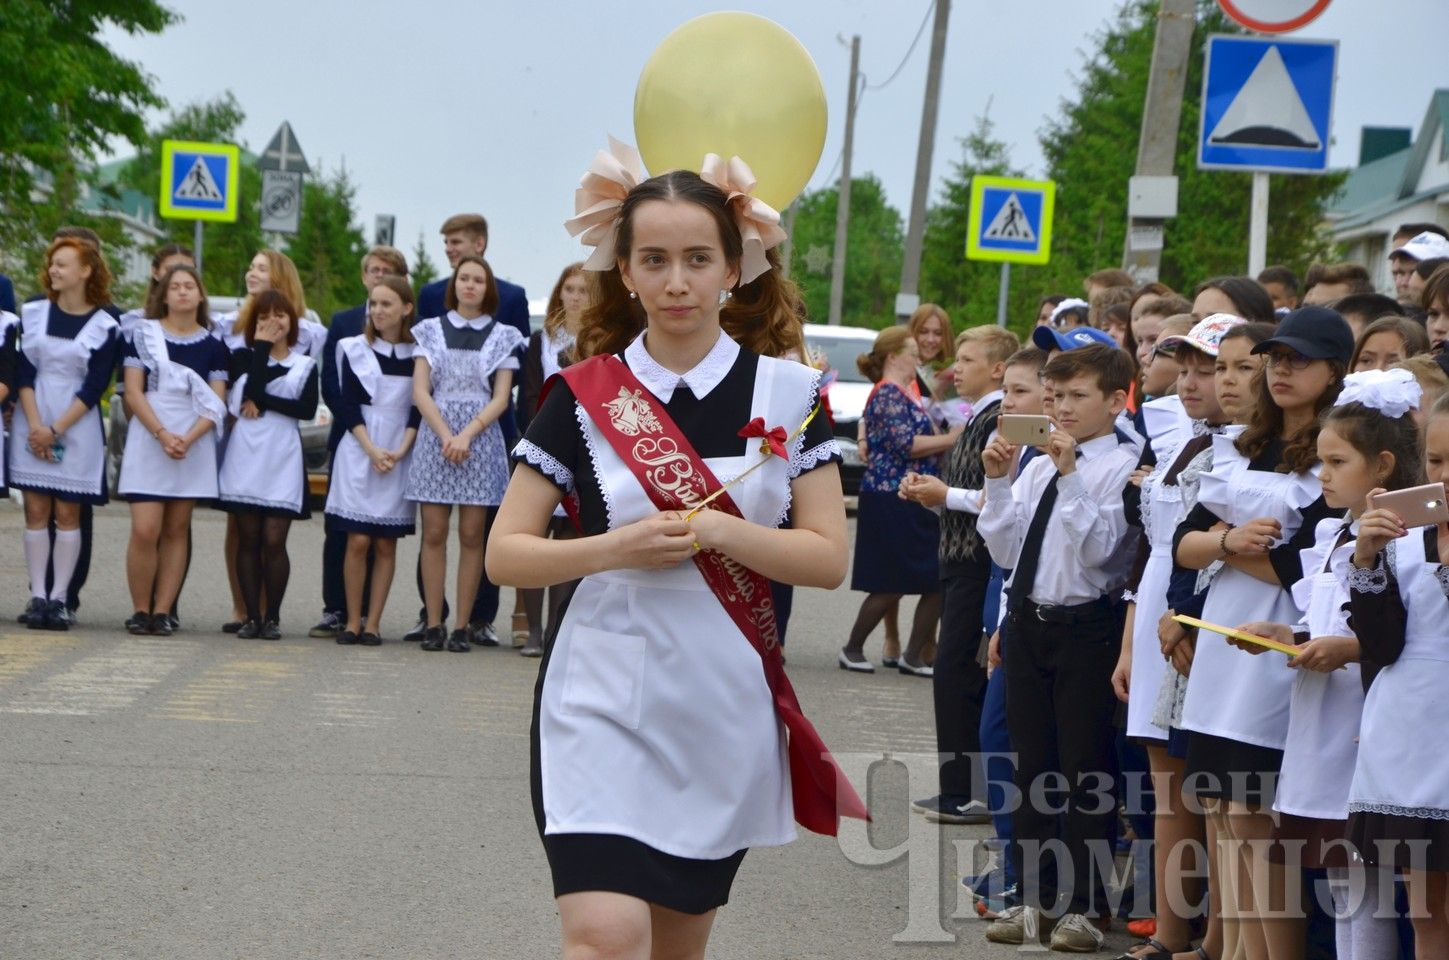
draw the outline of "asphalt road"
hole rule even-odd
[[[411,579],[417,539],[404,540],[382,648],[346,648],[304,636],[320,606],[321,521],[296,524],[290,541],[293,571],[280,642],[240,641],[216,631],[230,608],[220,556],[222,517],[205,510],[195,520],[195,561],[182,603],[183,631],[171,639],[129,637],[119,626],[130,610],[122,566],[130,519],[123,504],[97,511],[94,562],[77,629],[62,634],[27,631],[8,618],[25,600],[20,509],[0,502],[0,581],[9,625],[0,631],[0,960],[271,958],[549,958],[558,956],[557,917],[528,799],[528,724],[537,664],[506,648],[429,655],[398,641],[417,605]],[[907,813],[907,799],[934,793],[929,681],[890,672],[864,676],[838,671],[834,658],[857,608],[858,596],[845,590],[799,592],[789,635],[789,670],[806,708],[873,808],[871,828],[852,825],[840,839],[804,834],[788,847],[751,851],[716,925],[709,955],[716,958],[1009,957],[1014,948],[989,945],[956,893],[986,827],[934,827]],[[878,658],[879,634],[866,649]]]

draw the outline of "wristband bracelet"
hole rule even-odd
[[[1229,532],[1235,528],[1230,524],[1221,534],[1219,545],[1223,558],[1233,557],[1238,555],[1236,551],[1231,550],[1226,543],[1226,539]]]

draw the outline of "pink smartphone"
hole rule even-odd
[[[1440,482],[1379,494],[1371,499],[1369,506],[1373,509],[1383,508],[1391,510],[1399,516],[1406,527],[1420,527],[1449,522],[1449,499],[1445,485]]]

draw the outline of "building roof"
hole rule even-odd
[[[1329,205],[1327,215],[1336,233],[1342,234],[1393,212],[1449,190],[1449,183],[1432,185],[1426,190],[1417,189],[1425,167],[1431,157],[1449,154],[1449,89],[1438,89],[1433,94],[1414,141],[1410,147],[1360,166],[1350,172],[1342,190]]]

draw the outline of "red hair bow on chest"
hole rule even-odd
[[[785,445],[787,441],[788,435],[784,428],[779,426],[767,429],[763,417],[756,417],[740,430],[737,435],[742,438],[759,438],[763,440],[759,452],[771,454],[788,460],[789,456]]]

